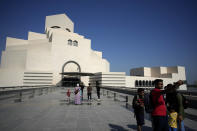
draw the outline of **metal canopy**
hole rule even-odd
[[[64,72],[59,74],[63,75],[74,76],[94,76],[95,74],[94,73],[80,72]]]

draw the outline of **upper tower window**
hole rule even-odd
[[[68,45],[72,45],[72,40],[70,38],[68,41]]]
[[[70,29],[66,28],[67,31],[70,32],[71,32]]]
[[[78,42],[76,40],[74,41],[73,42],[73,46],[78,46]]]
[[[60,28],[62,27],[57,26],[53,26],[50,28],[56,28],[54,29]]]

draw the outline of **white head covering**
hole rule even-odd
[[[77,84],[77,87],[79,87],[79,84]]]

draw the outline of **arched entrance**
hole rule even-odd
[[[65,75],[67,71],[68,72],[72,72],[81,73],[81,68],[79,64],[77,62],[73,61],[69,61],[65,63],[62,67],[62,74],[61,72],[62,78],[62,86],[68,87],[72,87],[76,86],[76,84],[80,82],[80,76],[77,75],[73,76]],[[74,70],[72,69],[75,68]]]

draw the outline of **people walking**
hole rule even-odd
[[[134,114],[136,118],[137,124],[137,129],[138,131],[142,131],[142,127],[144,124],[144,89],[142,88],[138,88],[137,93],[138,91],[138,94],[134,96],[132,105],[134,110]]]
[[[92,88],[90,82],[89,85],[87,88],[87,92],[88,100],[91,100],[92,98]]]
[[[83,82],[80,83],[81,91],[81,100],[83,100],[83,91],[85,86],[84,86]]]
[[[100,86],[98,81],[96,81],[96,87],[98,100],[100,100]]]
[[[74,90],[75,96],[75,103],[76,105],[81,104],[81,89],[78,83],[76,87],[75,88],[75,92]]]

